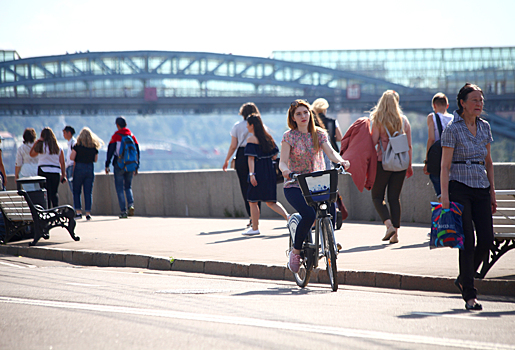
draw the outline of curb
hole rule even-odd
[[[66,262],[72,264],[86,266],[143,268],[155,270],[201,273],[234,277],[245,277],[261,279],[280,280],[295,282],[293,276],[286,266],[279,266],[267,265],[181,259],[172,259],[164,257],[137,254],[96,251],[78,251],[54,248],[21,246],[15,245],[1,245],[0,254]],[[369,271],[356,271],[345,270],[337,272],[339,284],[407,290],[415,290],[458,294],[452,278],[414,275]],[[492,280],[475,280],[475,284],[482,295],[515,296],[515,280]],[[329,277],[324,269],[317,268],[312,273],[310,283],[329,283]]]

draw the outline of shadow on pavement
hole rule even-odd
[[[201,232],[197,235],[212,235],[219,234],[230,233],[240,231],[244,231],[244,229],[240,228],[238,229],[224,230],[220,231],[202,232]]]
[[[308,287],[301,289],[297,287],[293,287],[291,288],[271,288],[266,290],[250,291],[242,293],[234,294],[232,295],[237,296],[242,296],[265,295],[299,295],[320,294],[324,294],[331,293],[332,291],[329,286],[327,290],[323,290],[317,289],[315,290]]]
[[[247,236],[243,236],[235,238],[228,239],[226,240],[222,240],[206,243],[207,244],[215,244],[228,243],[235,242],[252,239],[259,239],[259,238],[268,240],[271,239],[275,239],[280,238],[285,239],[283,238],[288,237],[288,234],[284,234],[280,235],[263,235]]]
[[[492,317],[498,317],[515,315],[515,311],[498,311],[492,312],[484,311],[474,312],[468,311],[464,308],[462,309],[453,309],[448,311],[438,312],[412,312],[408,314],[398,316],[398,318],[411,319],[421,319],[431,317],[443,317],[452,315],[454,316],[461,315],[465,315],[479,318]]]
[[[370,246],[366,246],[356,247],[349,249],[343,249],[338,252],[342,253],[347,253],[362,252],[366,252],[384,249],[385,248],[390,246],[387,244],[379,244],[381,245]]]
[[[396,250],[407,249],[421,248],[425,248],[429,249],[429,244],[428,242],[424,242],[422,243],[414,244],[410,245],[398,246],[392,249]]]

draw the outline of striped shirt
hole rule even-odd
[[[453,148],[453,155],[449,178],[450,181],[455,180],[473,188],[488,188],[490,184],[486,173],[485,160],[487,153],[486,145],[493,142],[491,131],[489,123],[480,117],[476,117],[476,123],[477,127],[476,136],[474,137],[468,128],[463,118],[455,111],[453,120],[443,132],[441,140],[441,146],[446,147]],[[461,161],[480,162],[484,164],[455,164],[454,162],[463,162]]]

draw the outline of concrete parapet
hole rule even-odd
[[[134,177],[133,184],[136,212],[137,216],[210,217],[230,217],[247,216],[235,171],[205,170],[199,171],[143,172]],[[436,200],[433,188],[427,175],[423,174],[423,165],[413,165],[414,175],[405,181],[401,195],[402,215],[401,221],[409,223],[430,223],[430,202]],[[359,192],[350,177],[341,175],[339,181],[339,189],[349,213],[348,220],[369,221],[381,221],[374,208],[369,190]],[[95,175],[92,215],[119,215],[119,208],[112,174],[99,173]],[[496,189],[515,189],[515,163],[494,163]],[[59,186],[60,204],[72,204],[73,200],[68,185]],[[277,188],[277,200],[284,205],[288,212],[294,211],[284,197],[282,183]],[[262,218],[277,217],[279,216],[266,206],[262,204],[261,213]],[[13,176],[8,176],[8,189],[15,189],[15,184]]]

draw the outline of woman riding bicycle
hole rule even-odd
[[[289,107],[287,118],[287,124],[290,129],[284,133],[281,145],[281,158],[279,166],[285,179],[289,179],[291,173],[302,174],[326,170],[322,151],[335,163],[341,164],[345,169],[349,169],[350,163],[342,158],[332,147],[328,140],[327,133],[322,129],[315,126],[314,113],[309,103],[303,100],[295,100]],[[302,217],[298,225],[295,233],[294,248],[290,251],[288,267],[293,273],[298,273],[300,265],[300,250],[304,241],[308,235],[315,220],[316,216],[315,210],[307,204],[297,183],[285,183],[284,188],[284,193],[287,200]]]

